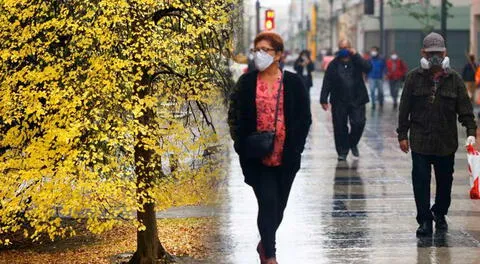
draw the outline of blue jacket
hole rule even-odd
[[[386,64],[384,59],[380,57],[377,56],[370,59],[370,61],[372,65],[372,70],[369,72],[368,77],[370,79],[383,79],[383,77],[386,71]]]

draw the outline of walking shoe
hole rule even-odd
[[[434,218],[435,224],[435,228],[438,230],[448,230],[448,224],[446,220],[444,215],[440,216],[435,216]]]
[[[351,151],[353,156],[355,157],[359,157],[360,154],[359,153],[358,146],[353,146],[355,147],[351,147]]]
[[[339,155],[338,157],[338,161],[346,161],[347,159],[347,155]]]
[[[398,108],[398,104],[396,102],[393,104],[393,108],[394,110]]]
[[[417,237],[426,236],[431,235],[433,232],[432,221],[425,221],[419,226],[416,232]]]

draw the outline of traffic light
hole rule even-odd
[[[274,10],[270,9],[269,9],[265,11],[265,30],[273,30],[275,27],[275,14]]]
[[[364,14],[367,15],[374,15],[374,0],[365,0],[364,3]]]

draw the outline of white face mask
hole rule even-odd
[[[378,55],[378,52],[376,51],[371,51],[371,53],[370,53],[372,57],[374,57]]]
[[[392,61],[393,60],[397,60],[398,59],[398,55],[394,54],[392,55],[391,56]]]
[[[263,71],[269,67],[274,61],[274,57],[262,50],[255,52],[254,59],[255,66],[259,71]]]
[[[431,64],[426,58],[422,57],[421,61],[420,59],[421,68],[427,70],[431,68]],[[449,57],[444,57],[442,61],[442,67],[443,69],[447,69],[450,68],[450,61]]]

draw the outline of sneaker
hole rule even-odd
[[[346,161],[347,159],[347,155],[339,155],[338,157],[338,161]]]
[[[432,234],[433,232],[432,221],[426,221],[419,225],[419,226],[416,232],[417,237],[427,236]]]
[[[434,218],[435,224],[435,228],[438,230],[448,230],[448,224],[445,218],[445,216],[435,216]]]
[[[355,146],[351,148],[352,155],[355,157],[359,157],[359,151],[357,146]]]

